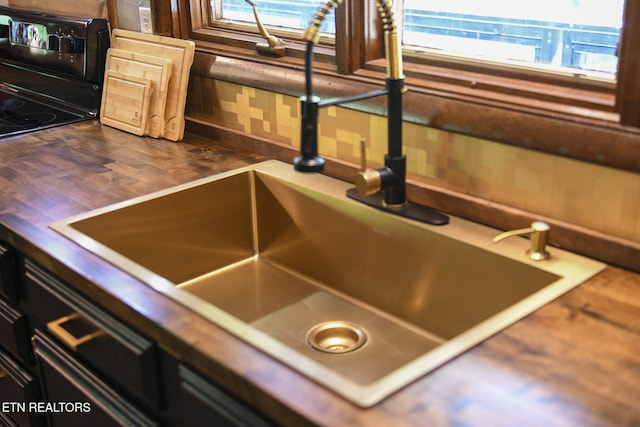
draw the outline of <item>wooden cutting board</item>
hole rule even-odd
[[[165,114],[168,87],[172,69],[172,62],[168,59],[155,57],[134,52],[110,48],[107,52],[106,69],[117,72],[136,77],[150,80],[152,84],[152,88],[148,118],[146,125],[146,129],[144,134],[155,138],[159,138],[164,134]]]
[[[167,94],[165,110],[164,130],[163,137],[173,141],[181,141],[184,135],[184,113],[190,69],[194,59],[195,45],[193,41],[141,33],[115,28],[112,32],[111,47],[117,49],[138,53],[159,58],[164,58],[172,61],[172,69]]]
[[[100,115],[100,121],[105,124],[141,136],[145,131],[152,89],[152,84],[150,80],[129,75],[110,70],[106,70],[105,75]]]

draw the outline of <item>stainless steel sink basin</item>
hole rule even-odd
[[[445,227],[426,226],[363,206],[345,197],[350,184],[321,175],[297,173],[288,165],[275,160],[193,182],[53,223],[52,228],[253,345],[360,406],[370,406],[567,291],[601,270],[603,264],[551,247],[551,260],[535,262],[525,257],[528,241],[520,237],[494,245],[490,240],[500,232],[453,217]]]

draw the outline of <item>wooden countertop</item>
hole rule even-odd
[[[103,261],[46,227],[49,222],[147,193],[263,160],[257,155],[231,151],[188,133],[182,143],[138,137],[89,121],[0,141],[0,236],[142,332],[283,425],[372,426],[448,426],[452,425],[525,426],[640,426],[640,274],[611,267],[569,293],[369,409],[360,409],[293,371]]]

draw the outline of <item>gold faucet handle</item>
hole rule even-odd
[[[368,168],[367,165],[366,147],[366,143],[365,139],[362,138],[360,141],[360,172],[366,172]]]
[[[529,258],[535,261],[545,260],[550,258],[550,254],[546,251],[546,247],[548,240],[548,233],[550,229],[549,225],[540,221],[536,221],[531,224],[531,227],[527,228],[508,231],[497,236],[492,240],[495,244],[507,238],[529,234],[531,243],[530,249],[526,252]]]
[[[360,195],[365,196],[371,195],[381,190],[382,186],[382,181],[380,173],[376,170],[370,169],[367,167],[366,148],[366,144],[364,139],[361,139],[360,144],[360,169],[356,175],[355,184],[357,190]]]

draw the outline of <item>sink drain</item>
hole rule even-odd
[[[339,354],[351,352],[363,346],[368,338],[365,330],[357,325],[348,322],[340,321],[331,321],[316,325],[309,330],[307,334],[307,341],[312,348],[326,353]]]

